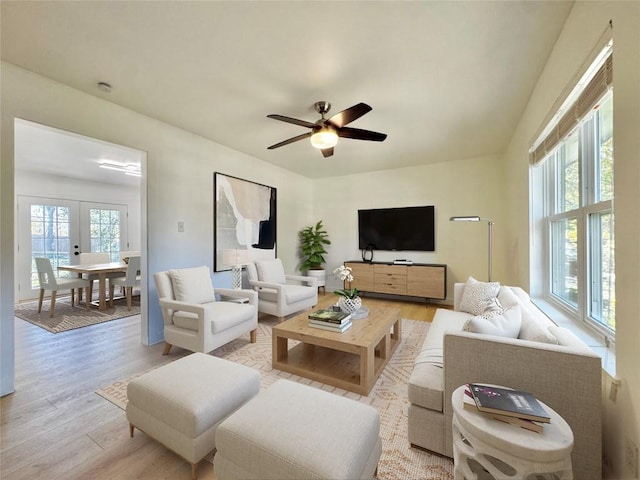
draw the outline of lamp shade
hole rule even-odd
[[[251,260],[249,250],[245,249],[224,249],[223,252],[223,256],[222,260],[224,264],[232,266],[237,265],[242,265],[250,262]]]
[[[481,220],[482,219],[478,216],[452,216],[454,217],[450,217],[450,221],[470,221],[477,222]]]

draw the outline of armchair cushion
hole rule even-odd
[[[255,261],[258,276],[258,280],[265,282],[283,284],[287,284],[284,268],[280,259],[278,258],[271,260]]]
[[[284,285],[285,294],[284,292],[285,298],[287,304],[292,304],[297,302],[314,296],[314,289],[306,286],[296,285]],[[259,293],[259,299],[277,303],[278,293],[276,290],[268,289],[262,289]]]
[[[208,266],[203,266],[199,267],[182,269],[174,269],[169,271],[172,282],[174,296],[176,300],[194,304],[203,304],[215,301],[215,294],[211,279],[210,271]]]

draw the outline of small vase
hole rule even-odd
[[[353,313],[357,311],[362,305],[362,301],[360,297],[355,297],[352,299],[342,296],[340,296],[337,303],[343,312],[348,313]]]

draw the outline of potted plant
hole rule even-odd
[[[351,288],[351,283],[354,279],[351,267],[347,267],[342,264],[333,271],[334,276],[344,282],[348,283],[349,287],[348,289],[342,289],[334,291],[334,294],[340,296],[337,303],[341,310],[347,313],[353,313],[358,311],[362,305],[362,301],[358,294],[359,294],[357,288]]]
[[[314,225],[308,226],[299,232],[300,246],[300,251],[302,256],[301,271],[306,272],[307,275],[316,277],[318,281],[318,287],[322,286],[324,290],[326,274],[323,266],[326,262],[324,256],[327,252],[325,246],[331,244],[327,234],[322,224],[322,219]]]

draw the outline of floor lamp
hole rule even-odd
[[[244,250],[234,249],[225,249],[223,252],[223,264],[228,265],[232,267],[232,289],[242,289],[242,266],[250,261],[249,250],[243,249]]]
[[[455,217],[450,217],[450,221],[472,222],[487,221],[488,223],[488,281],[491,282],[492,272],[492,227],[494,224],[490,219],[486,218],[482,218],[478,216],[453,216]]]

